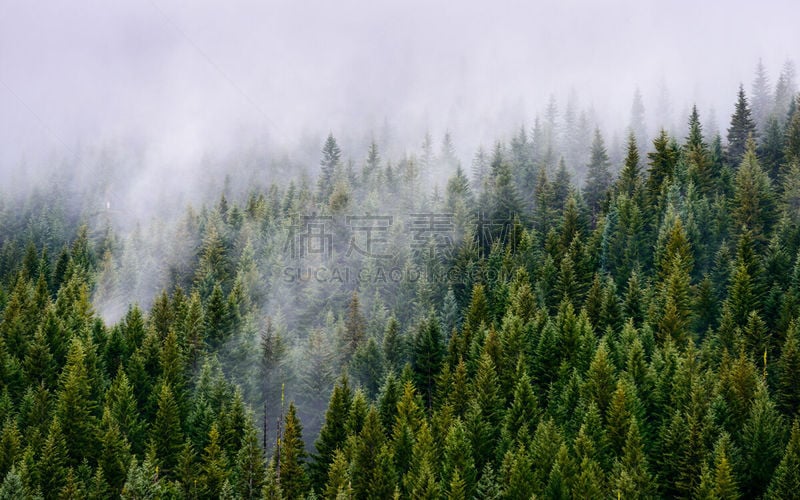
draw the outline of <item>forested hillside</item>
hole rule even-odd
[[[760,71],[751,92],[740,89],[728,128],[716,134],[694,107],[680,132],[665,130],[648,139],[638,98],[626,142],[615,150],[587,114],[567,109],[559,120],[542,119],[476,153],[470,166],[461,165],[449,133],[437,142],[420,130],[421,149],[396,156],[375,139],[366,151],[343,151],[332,132],[322,144],[319,173],[242,188],[218,185],[213,202],[118,229],[109,207],[94,212],[54,185],[26,195],[0,197],[0,498],[447,498],[451,499],[608,498],[798,498],[800,485],[800,104],[791,64],[786,66],[773,92]],[[100,174],[95,192],[106,193]]]

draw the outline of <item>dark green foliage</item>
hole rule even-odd
[[[412,366],[415,376],[414,380],[416,386],[421,392],[428,408],[432,408],[435,383],[444,355],[444,351],[438,319],[432,314],[420,324],[413,340],[412,355]]]
[[[286,416],[283,437],[280,446],[280,464],[278,472],[282,490],[288,499],[302,498],[307,486],[307,476],[305,470],[305,459],[306,455],[302,438],[302,427],[297,417],[295,405],[291,402]]]
[[[599,129],[596,128],[592,145],[590,159],[587,169],[586,185],[584,189],[584,196],[589,207],[593,213],[599,212],[601,203],[603,202],[607,192],[612,183],[612,176],[609,169],[609,159],[602,136]]]
[[[247,194],[228,184],[198,211],[190,208],[176,225],[157,218],[154,227],[119,234],[75,215],[56,190],[47,201],[0,202],[0,497],[319,498],[790,498],[798,495],[798,434],[796,420],[799,407],[800,217],[799,113],[791,107],[789,72],[780,78],[781,102],[765,114],[763,81],[754,87],[752,120],[742,93],[731,125],[725,161],[720,136],[705,135],[696,107],[688,118],[688,135],[680,142],[663,130],[646,150],[640,109],[623,158],[617,144],[606,151],[601,134],[570,110],[559,135],[554,103],[544,120],[476,158],[473,180],[463,173],[449,136],[437,157],[428,139],[419,157],[396,157],[397,146],[380,136],[348,161],[331,135],[324,145],[321,178],[313,180],[299,174],[285,184],[249,184]],[[287,277],[286,268],[314,266],[325,260],[310,253],[301,265],[282,252],[305,216],[331,215],[332,254],[325,270],[402,271],[402,281],[354,278],[318,283],[312,275]],[[350,215],[396,215],[381,244],[392,256],[384,260],[346,252],[348,243],[365,243],[338,219]],[[452,222],[433,221],[446,235],[419,234],[396,214],[452,214]],[[588,165],[587,184],[579,191],[569,181]],[[433,187],[436,178],[449,179],[443,192]]]
[[[731,118],[731,123],[727,133],[727,138],[728,144],[726,156],[729,165],[736,168],[741,161],[747,147],[746,143],[750,137],[755,138],[756,132],[756,125],[751,117],[751,113],[748,101],[742,85],[739,89],[734,113]]]

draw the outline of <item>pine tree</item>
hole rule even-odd
[[[22,437],[19,431],[16,421],[10,418],[3,424],[2,434],[0,434],[0,477],[5,477],[14,465],[21,454],[21,441]]]
[[[86,363],[86,355],[83,342],[77,338],[73,338],[67,358],[67,362],[61,374],[59,392],[56,412],[62,429],[69,456],[69,465],[78,466],[84,456],[95,456],[96,444],[95,440],[97,423],[95,413],[96,402],[92,400],[90,383]]]
[[[219,347],[222,343],[226,341],[230,333],[231,319],[231,315],[220,284],[218,282],[214,284],[209,298],[204,316],[205,323],[204,328],[207,340],[211,347]]]
[[[336,140],[330,132],[322,149],[322,158],[320,162],[321,167],[321,174],[319,180],[319,187],[318,189],[320,200],[327,200],[331,193],[335,178],[336,170],[340,167],[341,157],[341,151]]]
[[[767,73],[760,58],[756,68],[755,77],[752,84],[752,109],[753,119],[758,130],[764,130],[765,125],[768,117],[771,112],[772,102],[772,98],[769,88],[769,83]]]
[[[481,474],[480,479],[476,488],[476,498],[482,500],[499,500],[502,495],[502,488],[499,482],[499,479],[490,464],[486,464]]]
[[[120,429],[118,424],[114,419],[107,405],[104,410],[100,427],[101,433],[99,438],[102,448],[98,461],[99,469],[102,469],[103,474],[102,478],[115,493],[120,491],[126,479],[128,467],[131,459],[130,446],[126,438]]]
[[[121,432],[128,440],[134,453],[140,454],[144,448],[144,424],[139,417],[140,413],[137,407],[137,403],[131,386],[126,374],[120,367],[106,395],[106,404],[109,408],[112,418],[119,426]]]
[[[749,104],[742,85],[740,85],[734,113],[731,118],[731,124],[728,129],[727,136],[728,145],[726,153],[726,157],[728,164],[735,169],[740,163],[748,147],[746,143],[750,137],[756,138],[756,125],[752,119]]]
[[[367,341],[359,346],[356,350],[350,362],[350,370],[354,377],[361,385],[370,399],[374,398],[377,394],[384,376],[385,369],[384,367],[385,363],[382,350],[379,348],[375,338],[370,337]]]
[[[159,392],[156,417],[151,432],[151,439],[161,467],[165,474],[170,475],[178,465],[178,459],[184,440],[181,428],[179,409],[174,397],[170,385],[162,382]]]
[[[325,415],[325,420],[319,433],[319,437],[315,443],[316,454],[313,455],[313,460],[309,465],[309,473],[312,487],[317,491],[321,492],[328,479],[328,468],[332,462],[336,449],[343,449],[347,434],[345,425],[352,401],[353,396],[346,375],[343,375],[339,382],[334,386]]]
[[[371,406],[365,418],[364,424],[353,445],[350,472],[353,495],[358,498],[390,498],[394,490],[395,482],[392,460],[391,448],[385,444],[385,435],[378,411]]]
[[[715,446],[714,453],[714,484],[712,492],[713,497],[721,500],[726,499],[734,500],[740,498],[729,449],[730,446],[727,434],[723,434],[718,440]]]
[[[208,443],[203,452],[202,460],[200,468],[200,487],[203,494],[208,497],[215,497],[219,495],[223,485],[228,478],[228,462],[224,451],[221,446],[221,440],[216,422],[212,426],[208,436]]]
[[[741,483],[741,488],[746,497],[755,498],[763,494],[767,487],[770,478],[781,459],[781,448],[785,442],[786,430],[783,418],[778,412],[768,394],[765,386],[761,385],[757,391],[750,410],[749,416],[742,430],[742,443],[745,475]]]
[[[341,350],[344,363],[347,363],[360,345],[364,341],[366,333],[366,323],[361,311],[360,302],[358,293],[354,291],[349,302],[347,312],[345,323],[344,336],[341,340]]]
[[[746,228],[752,232],[757,241],[764,242],[775,220],[773,195],[769,178],[761,167],[756,156],[755,145],[754,141],[749,140],[743,155],[743,159],[736,175],[732,217],[738,228]]]
[[[302,427],[296,413],[296,409],[293,402],[291,402],[286,415],[282,440],[280,444],[280,466],[278,471],[281,488],[288,499],[302,498],[306,490],[308,480],[305,470],[305,459],[306,455],[302,438]]]
[[[800,386],[796,383],[800,376],[800,335],[797,322],[794,319],[787,330],[786,336],[776,368],[777,374],[777,379],[776,396],[778,405],[785,415],[795,415],[800,409]]]
[[[640,161],[640,156],[635,135],[631,132],[628,138],[627,150],[624,163],[618,182],[618,193],[624,193],[628,198],[632,198],[636,192],[640,189],[641,182]]]
[[[531,458],[525,446],[521,442],[516,448],[508,451],[503,459],[504,493],[505,497],[511,499],[525,500],[529,499],[534,487],[532,475],[529,473],[532,466]]]
[[[797,418],[795,418],[791,432],[791,436],[783,454],[781,461],[775,471],[769,486],[766,497],[775,500],[795,497],[800,489],[800,424]]]
[[[786,126],[785,133],[785,144],[784,155],[788,164],[800,164],[800,97],[798,97],[794,105],[794,109]]]
[[[648,461],[644,450],[644,446],[637,422],[634,418],[630,423],[622,455],[615,463],[612,475],[613,484],[612,491],[618,493],[618,497],[647,499],[654,497],[656,484],[648,469]]]
[[[0,488],[0,500],[14,500],[22,498],[28,498],[32,497],[31,493],[26,489],[21,477],[13,467],[7,474],[4,474],[4,479]]]
[[[47,437],[42,448],[40,455],[40,460],[36,465],[38,475],[41,479],[41,487],[43,491],[47,491],[51,495],[61,490],[66,480],[68,459],[66,442],[62,430],[62,425],[57,417],[52,420]]]
[[[217,227],[217,221],[212,219],[207,224],[198,265],[196,269],[194,283],[201,299],[206,300],[211,296],[215,286],[227,286],[231,276],[230,264],[224,240]]]
[[[521,355],[517,367],[517,373],[514,377],[515,382],[511,404],[504,417],[503,432],[510,440],[518,437],[522,432],[524,436],[532,437],[535,431],[539,412],[537,399],[533,391],[531,382],[523,363]]]
[[[712,194],[715,190],[718,173],[714,171],[714,167],[709,149],[703,138],[702,127],[696,105],[694,105],[689,121],[689,126],[690,130],[684,147],[686,160],[688,166],[690,177],[701,193],[707,196]]]
[[[421,391],[429,412],[432,408],[435,384],[444,356],[444,351],[439,324],[435,315],[431,313],[427,319],[420,323],[413,341],[412,352],[412,367],[414,371],[414,379],[416,387]]]
[[[350,480],[349,465],[344,453],[340,450],[336,450],[329,472],[327,482],[323,491],[325,498],[352,498],[353,493]]]
[[[258,436],[254,427],[248,426],[245,434],[244,441],[236,457],[235,471],[236,481],[236,491],[240,497],[245,500],[255,500],[261,498],[263,489],[266,479],[266,465],[264,460],[263,451],[260,446]]]
[[[776,85],[775,94],[775,101],[774,114],[783,121],[787,115],[787,110],[789,110],[791,104],[797,93],[797,85],[795,79],[795,69],[794,64],[791,60],[787,60],[784,65]]]
[[[139,465],[134,457],[129,468],[126,481],[121,493],[121,498],[125,500],[135,500],[149,498],[160,498],[164,493],[164,486],[159,477],[156,466],[147,458]]]
[[[758,147],[758,156],[765,170],[773,182],[777,187],[779,180],[785,177],[787,169],[786,166],[784,132],[779,123],[776,117],[773,116],[767,119]]]
[[[472,450],[467,431],[461,420],[457,418],[450,427],[444,442],[442,457],[442,479],[445,484],[451,484],[450,495],[454,495],[452,486],[455,482],[466,498],[471,498],[476,486],[477,474],[472,455]]]
[[[592,144],[590,160],[587,166],[587,171],[586,184],[584,190],[584,196],[589,207],[593,213],[599,213],[601,206],[612,183],[612,176],[609,169],[609,159],[602,136],[599,129],[595,129],[594,138]]]
[[[648,196],[648,203],[652,205],[656,203],[660,200],[662,186],[665,181],[671,181],[675,172],[675,168],[678,161],[678,151],[673,140],[663,128],[659,134],[653,142],[653,150],[647,154],[650,167],[646,185]]]
[[[647,128],[645,118],[645,110],[641,93],[638,87],[635,92],[631,109],[631,116],[629,126],[629,134],[634,138],[636,147],[638,150],[642,151],[646,148],[647,142]]]
[[[466,418],[467,426],[472,436],[473,446],[473,452],[475,457],[476,467],[481,468],[490,460],[491,451],[494,447],[499,436],[500,426],[503,415],[503,400],[499,390],[499,381],[494,363],[489,353],[484,351],[480,358],[473,387],[473,398]]]
[[[587,400],[595,403],[602,416],[604,416],[611,402],[616,383],[616,378],[613,365],[609,357],[608,349],[605,342],[601,341],[595,353],[588,371],[586,375],[586,381],[583,389],[585,393]]]

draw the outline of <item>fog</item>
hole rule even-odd
[[[387,134],[410,150],[420,145],[420,130],[430,130],[435,139],[450,129],[461,159],[466,162],[480,143],[489,144],[542,113],[552,94],[561,108],[572,91],[582,107],[591,107],[608,135],[627,124],[633,91],[640,87],[647,110],[656,109],[662,85],[669,91],[672,121],[683,123],[687,108],[695,101],[705,116],[712,107],[723,131],[740,81],[748,87],[757,60],[762,57],[773,84],[782,63],[800,43],[796,22],[798,7],[784,1],[754,6],[748,2],[594,2],[301,2],[179,2],[167,0],[44,2],[4,0],[0,9],[0,167],[4,179],[27,168],[91,148],[115,147],[137,154],[135,173],[166,177],[198,173],[203,156],[258,146],[290,154],[314,168],[317,161],[298,152],[313,145],[315,155],[327,132],[334,132],[347,153],[360,158],[371,135]]]
[[[303,177],[314,190],[323,141],[333,133],[342,149],[342,164],[363,164],[371,141],[378,143],[381,161],[405,169],[429,133],[437,153],[443,136],[450,133],[457,158],[468,172],[474,154],[550,118],[561,131],[568,109],[586,119],[584,149],[588,152],[591,127],[601,129],[616,173],[636,92],[642,93],[647,132],[651,139],[661,127],[683,138],[690,108],[697,103],[707,138],[727,128],[740,83],[749,93],[759,59],[764,63],[772,90],[786,60],[800,61],[800,5],[787,2],[676,2],[636,1],[444,2],[266,1],[87,0],[39,2],[0,0],[0,215],[9,212],[6,196],[23,198],[39,186],[59,195],[52,206],[77,205],[66,217],[88,223],[93,240],[102,241],[109,226],[118,238],[108,260],[102,254],[92,299],[96,313],[110,324],[124,316],[132,302],[147,309],[177,274],[189,284],[211,226],[225,227],[219,208],[210,208],[224,194],[241,208],[245,192]],[[390,312],[399,316],[401,329],[410,329],[433,302],[432,285],[438,286],[438,302],[448,292],[456,308],[455,293],[442,283],[336,284],[297,280],[290,285],[269,273],[295,261],[286,256],[285,241],[293,241],[288,213],[308,208],[292,205],[266,226],[247,226],[231,246],[257,263],[250,274],[234,270],[252,285],[256,311],[242,323],[242,334],[218,348],[227,371],[248,382],[250,402],[263,401],[254,353],[257,337],[269,326],[286,333],[293,370],[319,386],[300,410],[313,437],[332,380],[316,380],[315,343],[334,342],[345,329],[344,312],[352,290],[358,290],[375,338],[382,338]],[[344,205],[361,215],[407,207],[365,182],[358,192],[346,193]],[[415,176],[402,191],[419,207],[428,207],[434,182],[441,191],[456,162],[447,162],[447,171],[427,172],[417,193]],[[408,250],[412,242],[399,219],[391,234],[393,247]],[[585,161],[567,165],[576,184],[581,184]],[[299,382],[289,380],[286,394],[303,397]],[[219,280],[230,294],[234,276]],[[359,270],[361,259],[339,261]],[[254,343],[246,349],[235,343],[246,337]],[[410,251],[396,261],[411,266]]]

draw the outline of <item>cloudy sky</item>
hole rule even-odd
[[[257,1],[95,0],[53,1],[0,0],[0,174],[19,167],[21,157],[33,162],[66,154],[87,144],[135,144],[161,164],[194,164],[204,152],[235,147],[242,141],[263,141],[290,149],[305,140],[315,141],[328,132],[357,139],[389,123],[400,140],[417,145],[425,128],[437,135],[451,129],[459,147],[469,149],[531,121],[553,94],[561,104],[573,89],[584,106],[592,106],[604,127],[624,126],[635,88],[641,87],[648,110],[653,108],[662,81],[672,96],[676,118],[695,100],[703,111],[715,107],[719,121],[727,121],[739,81],[749,89],[755,62],[762,57],[774,83],[783,60],[800,56],[799,4],[794,2],[688,1],[448,1]]]

